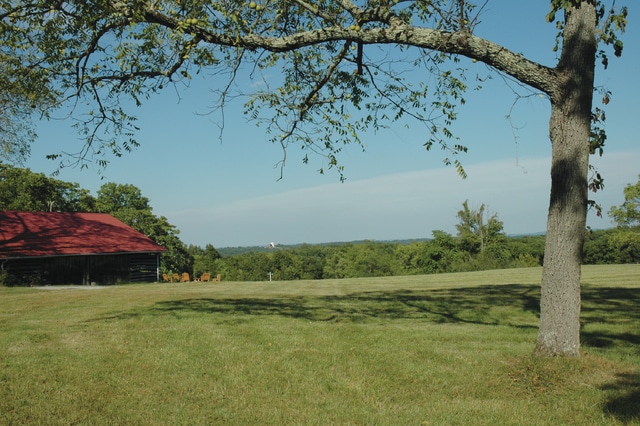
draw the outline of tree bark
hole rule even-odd
[[[589,142],[590,134],[596,46],[595,24],[596,20],[595,8],[592,2],[587,1],[574,8],[567,9],[562,54],[556,71],[559,79],[558,91],[552,95],[552,110],[550,122],[550,135],[552,146],[551,189],[542,280],[540,323],[535,353],[546,356],[580,356],[580,311],[581,299],[580,288],[581,268],[587,209]]]

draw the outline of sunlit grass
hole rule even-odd
[[[396,424],[471,425],[640,424],[640,265],[584,267],[583,272],[583,357],[579,359],[540,359],[532,356],[538,318],[540,268],[458,274],[343,280],[250,283],[125,285],[96,289],[55,290],[0,288],[0,424],[304,424]]]

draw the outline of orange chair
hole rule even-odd
[[[172,281],[176,280],[174,281],[178,282],[180,281],[180,276],[176,273],[175,274],[174,272],[173,277]]]
[[[190,280],[189,274],[185,272],[182,275],[181,282],[189,282]]]
[[[163,273],[162,275],[164,282],[170,282],[172,281],[170,277],[167,274]]]
[[[210,281],[210,273],[203,273],[200,280],[203,282],[208,281],[206,282]]]

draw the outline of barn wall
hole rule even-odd
[[[153,253],[135,253],[132,254],[76,256],[12,259],[3,262],[3,269],[9,273],[18,285],[48,285],[69,284],[86,285],[94,283],[102,285],[137,282],[155,282],[157,278],[157,255]]]

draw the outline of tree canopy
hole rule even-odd
[[[245,109],[251,118],[266,122],[266,132],[285,149],[294,141],[310,152],[326,154],[329,167],[340,168],[338,154],[344,144],[360,143],[360,133],[409,116],[424,126],[426,148],[438,144],[451,154],[444,159],[457,165],[461,174],[465,173],[455,154],[467,151],[450,130],[468,86],[464,67],[457,66],[460,54],[485,63],[550,96],[563,95],[556,69],[545,67],[488,40],[473,36],[486,5],[465,1],[325,1],[312,4],[301,1],[250,3],[240,0],[204,2],[199,0],[106,2],[100,1],[4,1],[0,5],[3,30],[0,49],[11,60],[3,64],[10,79],[2,87],[36,111],[49,116],[56,108],[73,119],[86,143],[62,159],[73,162],[94,158],[103,165],[102,155],[109,152],[118,156],[137,145],[135,113],[123,108],[129,98],[140,106],[155,93],[189,80],[192,75],[204,72],[226,76],[227,82],[212,88],[219,92],[219,105],[223,106],[230,95],[251,95]],[[617,56],[622,52],[622,43],[616,35],[626,25],[626,8],[619,13],[599,3],[596,15],[599,42],[612,45]],[[252,79],[265,79],[259,71],[274,67],[281,71],[282,81],[265,81],[265,88],[253,93],[230,93],[231,86],[243,64],[253,67]],[[561,43],[565,22],[555,16],[578,1],[552,1],[548,21],[557,23]],[[405,70],[416,67],[424,68],[425,82],[415,87],[403,75]],[[593,150],[601,147],[605,140],[600,132],[593,132]],[[604,50],[597,51],[604,64],[609,62]],[[52,158],[62,157],[62,153],[51,153]]]
[[[638,263],[640,260],[640,175],[637,184],[629,184],[623,189],[624,201],[620,206],[612,206],[609,211],[609,215],[617,225],[616,232],[610,236],[607,242],[610,250],[616,253],[616,257],[620,260],[626,263]]]
[[[483,204],[476,210],[470,208],[467,199],[463,204],[463,209],[459,211],[457,215],[459,222],[456,226],[462,247],[471,254],[479,253],[483,253],[488,246],[499,242],[504,236],[503,228],[504,226],[503,222],[498,219],[497,213],[490,214],[486,210],[486,206]]]
[[[20,165],[29,157],[31,145],[35,140],[37,136],[32,118],[39,111],[46,111],[55,101],[56,92],[49,85],[49,80],[43,77],[44,71],[30,68],[23,57],[14,55],[11,49],[4,49],[0,47],[0,160]],[[14,38],[10,43],[18,43]],[[21,43],[28,43],[25,39]],[[4,30],[4,24],[0,28]]]
[[[180,272],[192,269],[193,259],[189,254],[185,245],[178,237],[180,231],[163,216],[156,216],[152,211],[149,198],[143,196],[141,190],[132,184],[106,183],[99,188],[95,204],[97,211],[110,214],[153,240],[169,250],[161,256],[161,267],[163,271]]]
[[[619,227],[640,227],[640,175],[637,184],[629,184],[623,189],[624,197],[624,202],[619,206],[612,206],[609,211],[609,215]]]
[[[325,155],[327,167],[342,171],[338,156],[345,144],[360,144],[362,131],[384,127],[408,116],[424,130],[424,147],[439,146],[446,151],[445,162],[454,164],[462,176],[465,171],[456,155],[467,150],[450,130],[467,88],[463,67],[458,66],[461,55],[486,64],[494,70],[545,95],[552,106],[549,133],[552,144],[551,188],[541,300],[541,319],[536,352],[546,355],[579,355],[580,274],[588,198],[590,153],[601,153],[606,137],[601,125],[606,114],[593,104],[595,67],[598,60],[606,68],[611,50],[618,57],[624,48],[619,35],[626,27],[627,8],[614,8],[614,1],[584,0],[551,0],[546,20],[556,25],[558,36],[554,48],[559,56],[554,67],[544,65],[473,33],[488,2],[437,0],[432,1],[394,0],[323,0],[312,3],[301,0],[249,2],[242,0],[134,0],[128,1],[72,0],[53,3],[43,0],[22,1],[0,0],[0,55],[13,59],[3,67],[12,82],[25,75],[30,89],[12,92],[30,99],[38,86],[46,101],[36,104],[34,109],[50,115],[52,97],[59,109],[73,118],[85,142],[70,161],[80,161],[109,152],[120,155],[135,146],[136,117],[122,107],[121,99],[132,99],[138,106],[155,93],[204,71],[228,77],[217,86],[219,106],[225,107],[237,74],[246,70],[258,79],[266,69],[276,69],[281,77],[277,82],[264,79],[263,87],[252,93],[245,110],[253,120],[263,121],[273,142],[282,145],[284,165],[290,144],[295,143],[307,152]],[[405,71],[417,68],[424,71],[423,83],[414,85],[405,78]],[[598,190],[602,182],[596,180],[591,187]],[[603,104],[610,100],[605,90]]]
[[[0,210],[46,211],[60,211],[73,212],[94,211],[95,200],[88,190],[82,188],[77,184],[63,181],[49,177],[42,173],[35,173],[28,169],[17,168],[0,163]]]

